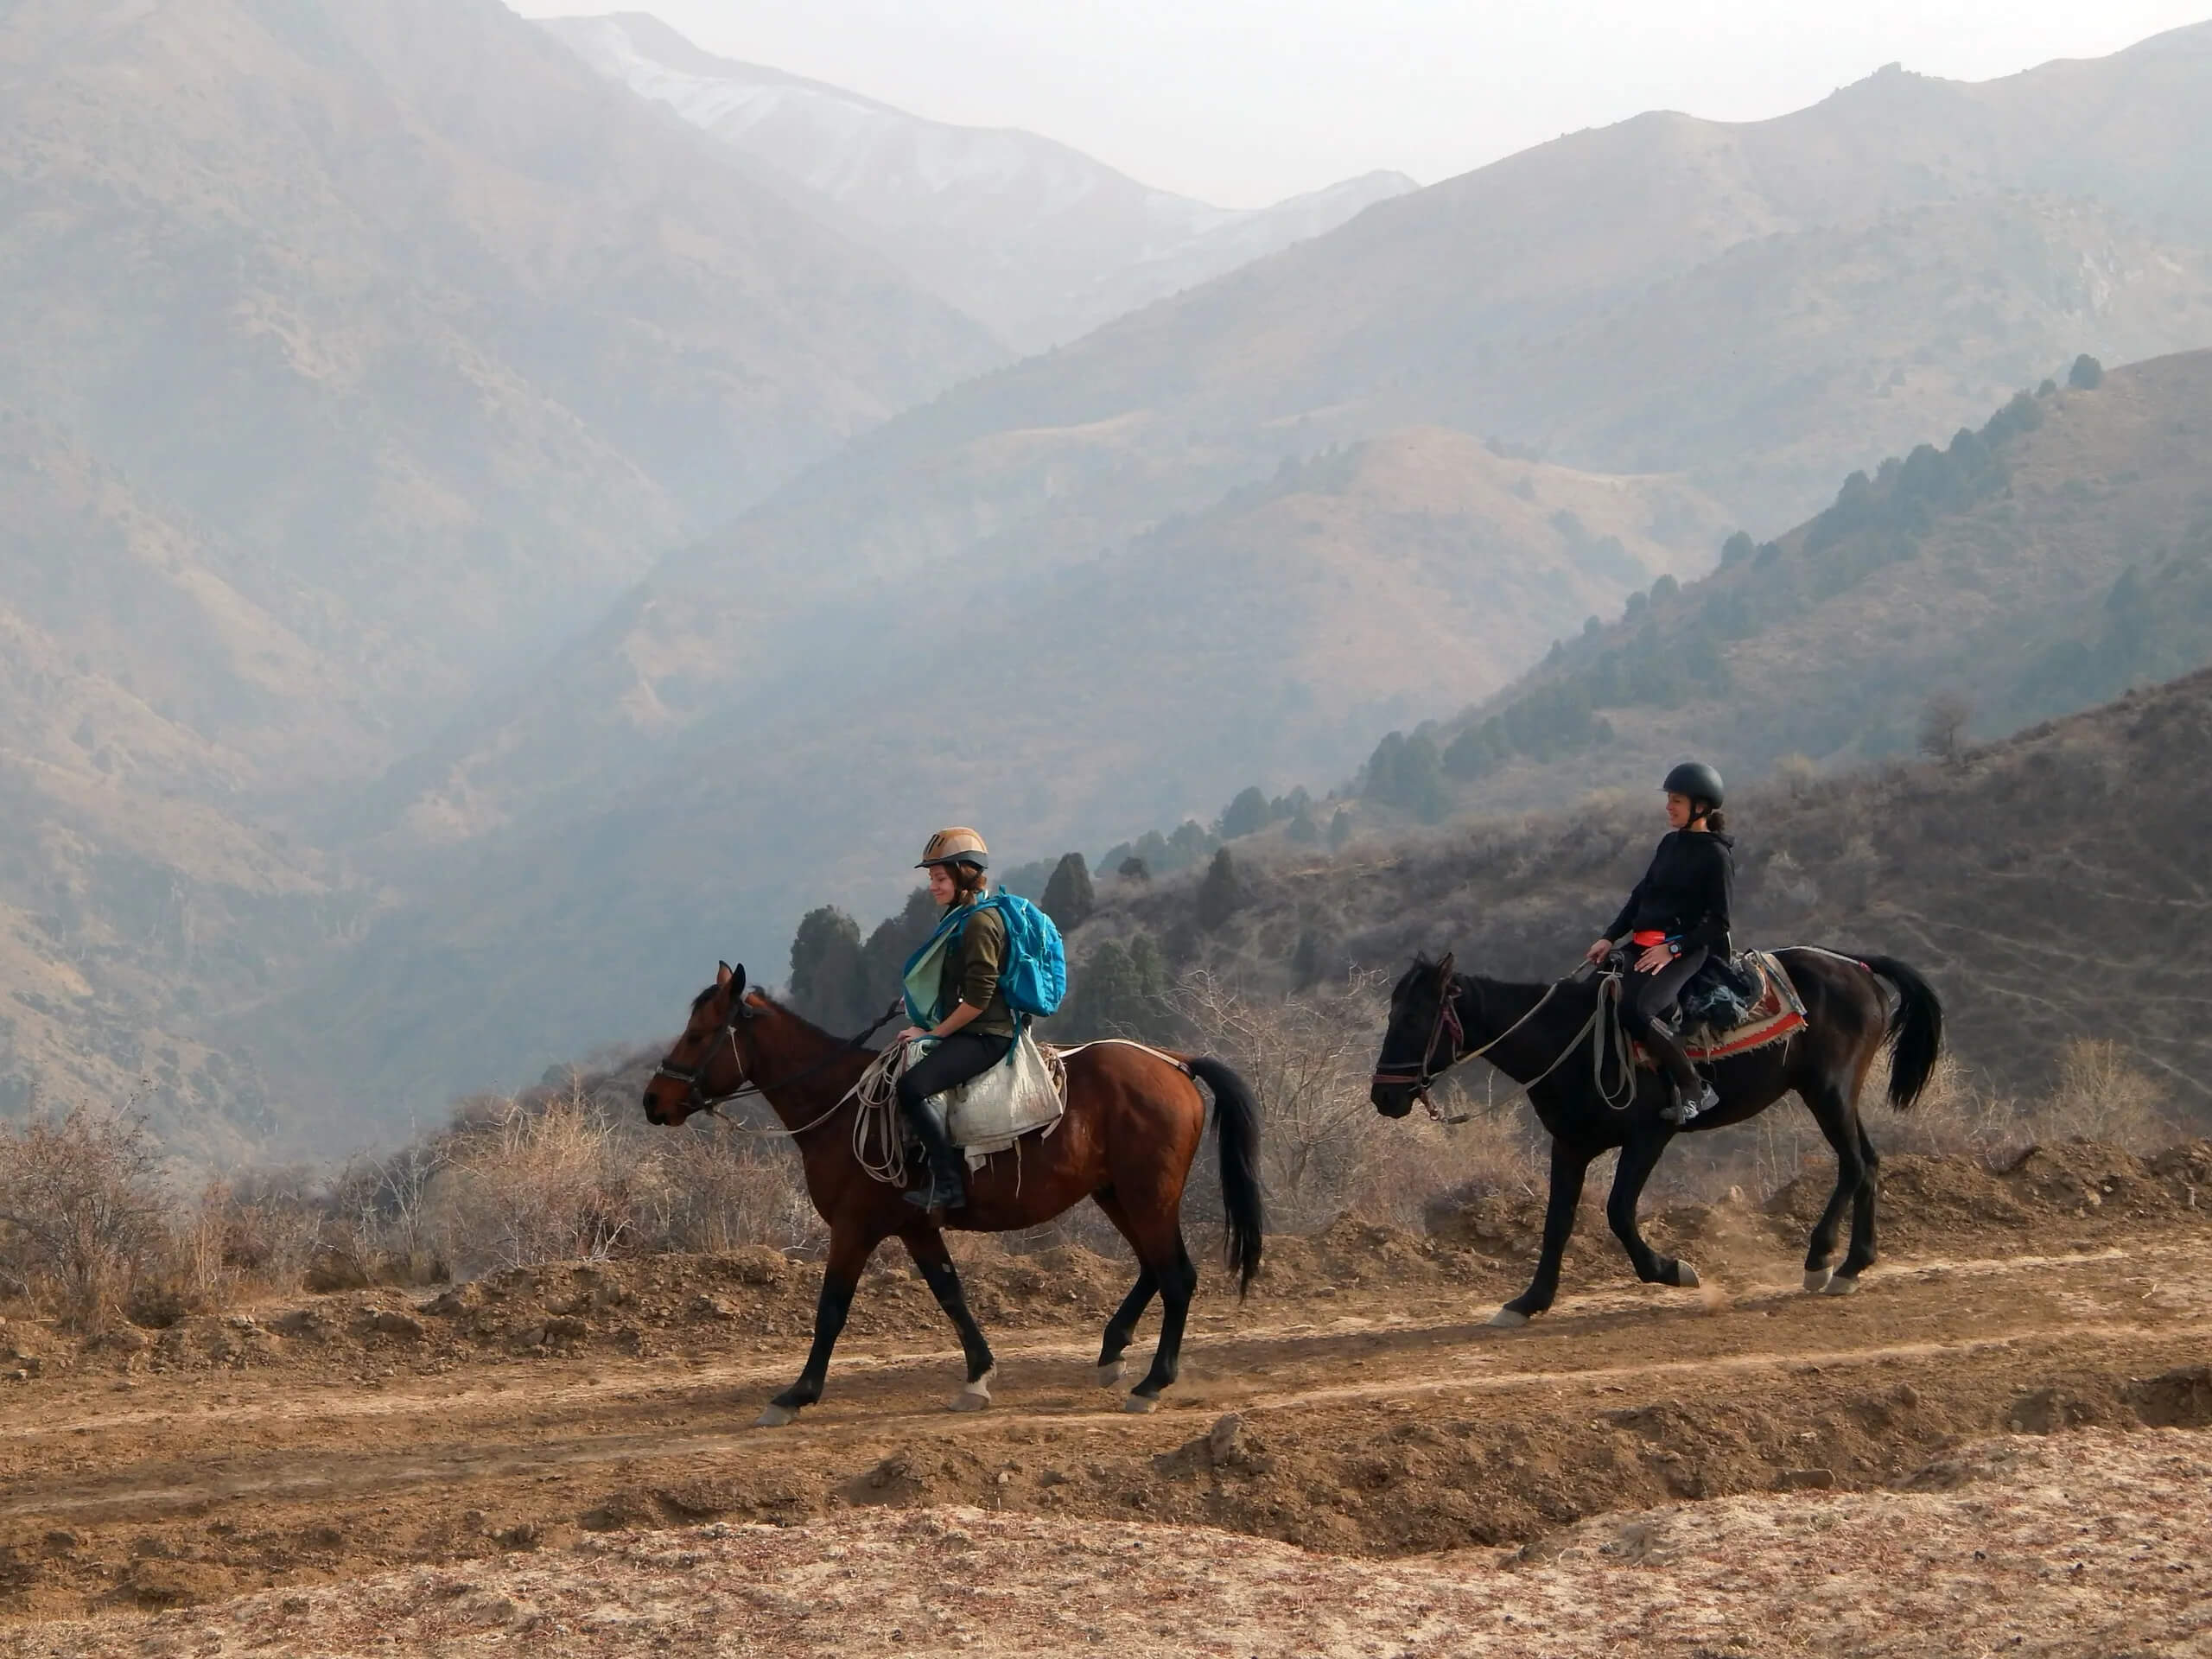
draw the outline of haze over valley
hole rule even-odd
[[[0,16],[0,787],[16,829],[0,859],[0,1107],[138,1096],[170,1145],[207,1163],[369,1141],[607,1046],[656,1038],[717,957],[748,953],[772,979],[801,912],[831,899],[866,917],[897,908],[918,833],[972,820],[1018,861],[1212,818],[1237,790],[1339,791],[1363,836],[1643,782],[1656,754],[1700,746],[1756,774],[1795,753],[1834,771],[1907,751],[1931,695],[1966,697],[1986,738],[2199,667],[2212,652],[2196,598],[2212,377],[2212,24],[1976,86],[1885,70],[1789,117],[1736,125],[1653,112],[1427,185],[1378,174],[1269,208],[1228,212],[1147,184],[1041,135],[961,128],[696,45],[642,14],[530,22],[492,1],[21,3]],[[1894,507],[1884,461],[1928,443],[1958,463],[1921,505],[1819,528],[1853,473]],[[1696,630],[1726,677],[1660,697],[1609,693],[1649,627],[1684,649]],[[1566,686],[1608,734],[1452,745]],[[1362,770],[1389,732],[1418,734],[1436,754],[1427,793]],[[1719,566],[1734,533],[1776,556]],[[2037,421],[1989,426],[2024,391]],[[2063,384],[2085,353],[2102,384]]]

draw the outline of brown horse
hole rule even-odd
[[[1002,1232],[1039,1226],[1090,1197],[1131,1245],[1141,1269],[1135,1286],[1107,1325],[1098,1363],[1101,1386],[1114,1386],[1136,1325],[1155,1293],[1164,1304],[1161,1331],[1151,1368],[1127,1400],[1127,1410],[1149,1412],[1177,1375],[1186,1315],[1198,1277],[1182,1236],[1179,1206],[1205,1127],[1202,1081],[1213,1096],[1226,1219],[1225,1259],[1245,1292],[1260,1267],[1263,1217],[1258,1166],[1257,1105],[1242,1079],[1216,1059],[1162,1054],[1132,1044],[1103,1043],[1068,1052],[1065,1114],[1048,1136],[1029,1135],[969,1178],[968,1205],[944,1213],[944,1224],[970,1231]],[[989,1404],[994,1357],[968,1306],[938,1218],[904,1202],[903,1190],[873,1177],[856,1152],[857,1082],[878,1056],[855,1042],[832,1037],[758,991],[747,992],[744,970],[725,964],[694,1002],[686,1030],[644,1091],[647,1120],[667,1126],[742,1094],[760,1094],[792,1136],[802,1155],[809,1197],[831,1232],[811,1350],[798,1379],[762,1412],[761,1426],[782,1426],[821,1398],[829,1363],[865,1264],[884,1238],[899,1237],[958,1333],[967,1361],[967,1383],[953,1407],[976,1410]]]
[[[1642,1281],[1692,1287],[1700,1282],[1693,1267],[1653,1250],[1637,1228],[1637,1200],[1676,1128],[1660,1115],[1670,1092],[1662,1073],[1618,1067],[1622,1042],[1602,982],[1574,976],[1549,985],[1504,982],[1458,973],[1449,954],[1438,963],[1420,957],[1393,989],[1389,1023],[1370,1095],[1384,1116],[1402,1118],[1448,1068],[1478,1054],[1523,1088],[1551,1139],[1550,1188],[1540,1260],[1531,1285],[1493,1316],[1492,1325],[1519,1325],[1551,1307],[1589,1163],[1605,1149],[1620,1148],[1606,1216]],[[1808,1240],[1803,1281],[1807,1291],[1848,1295],[1877,1255],[1878,1156],[1858,1110],[1864,1079],[1885,1046],[1890,1052],[1889,1104],[1907,1110],[1924,1090],[1942,1048],[1943,1012],[1936,993],[1913,969],[1892,958],[1794,947],[1776,953],[1803,1001],[1807,1023],[1783,1042],[1707,1065],[1720,1103],[1686,1126],[1692,1134],[1747,1121],[1793,1091],[1808,1105],[1838,1159],[1837,1185]],[[1846,1259],[1831,1272],[1828,1261],[1847,1207],[1853,1219]],[[1894,1008],[1885,1001],[1883,982],[1897,994]]]

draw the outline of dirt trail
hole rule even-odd
[[[963,1268],[1001,1357],[993,1411],[948,1414],[962,1375],[950,1334],[903,1265],[870,1276],[823,1403],[780,1432],[748,1427],[801,1358],[814,1270],[763,1253],[523,1273],[426,1300],[380,1291],[314,1298],[74,1349],[42,1327],[0,1326],[0,1620],[20,1623],[193,1606],[234,1595],[590,1546],[600,1535],[710,1522],[791,1523],[952,1504],[1013,1519],[1198,1525],[1352,1557],[1526,1546],[1541,1552],[1602,1513],[1748,1495],[1881,1493],[1910,1485],[1986,1435],[2212,1428],[2212,1209],[2195,1203],[2210,1150],[2176,1174],[2031,1168],[1945,1222],[1934,1173],[1908,1170],[1923,1211],[1853,1298],[1806,1297],[1797,1287],[1793,1204],[1669,1213],[1654,1226],[1708,1274],[1701,1293],[1635,1286],[1605,1237],[1582,1238],[1560,1307],[1523,1332],[1483,1323],[1527,1270],[1513,1248],[1349,1225],[1278,1247],[1268,1280],[1248,1306],[1203,1295],[1180,1382],[1155,1416],[1126,1416],[1091,1371],[1097,1328],[1124,1285],[1125,1269],[1072,1249],[1021,1258],[973,1249]]]

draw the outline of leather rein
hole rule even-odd
[[[1466,1122],[1466,1115],[1446,1118],[1431,1098],[1430,1091],[1436,1081],[1461,1061],[1483,1056],[1514,1034],[1541,1012],[1563,984],[1570,982],[1580,971],[1553,982],[1530,1009],[1497,1036],[1475,1047],[1466,1048],[1465,1027],[1458,1008],[1454,957],[1448,955],[1438,965],[1438,1009],[1415,1070],[1377,1069],[1371,1076],[1370,1085],[1410,1085],[1414,1095],[1437,1121],[1448,1123]],[[1440,1065],[1435,1062],[1440,1041],[1447,1045],[1447,1056]],[[1556,1059],[1535,1081],[1556,1069]],[[1567,1052],[1580,1043],[1582,1033],[1578,1033]]]
[[[903,1001],[896,1002],[863,1031],[823,1058],[766,1084],[746,1077],[744,1062],[737,1041],[737,1027],[759,1017],[741,995],[734,1001],[729,1016],[709,1043],[699,1064],[692,1066],[677,1065],[671,1058],[663,1059],[652,1074],[655,1078],[665,1078],[687,1084],[686,1115],[699,1113],[720,1117],[719,1107],[747,1096],[765,1096],[767,1091],[803,1081],[846,1060],[853,1052],[867,1052],[866,1044],[881,1027],[905,1011]],[[707,1097],[702,1084],[708,1058],[721,1040],[728,1040],[741,1080],[737,1088],[725,1094]],[[826,1116],[791,1133],[798,1135],[826,1120]]]

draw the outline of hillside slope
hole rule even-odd
[[[1001,357],[984,332],[747,176],[709,142],[615,92],[494,0],[182,0],[22,1],[0,8],[0,791],[12,830],[0,862],[0,1109],[139,1097],[171,1147],[207,1160],[283,1144],[299,1114],[257,1074],[249,1010],[350,940],[381,899],[376,882],[330,849],[353,835],[353,791],[446,718],[462,696],[537,660],[677,541],[728,514],[857,429]]]
[[[1380,718],[1427,700],[1437,680],[1498,685],[1549,638],[1649,580],[1677,536],[1713,547],[1725,530],[1718,507],[1676,479],[1604,479],[1498,456],[1460,434],[1420,429],[1317,459],[1067,574],[1002,585],[958,583],[968,613],[953,626],[899,626],[912,591],[894,588],[836,619],[853,633],[780,642],[826,683],[817,702],[767,694],[661,753],[641,742],[618,757],[578,746],[551,795],[498,829],[465,836],[358,950],[266,1019],[291,1033],[299,1086],[372,1092],[359,1110],[537,1072],[549,1059],[643,1028],[738,940],[785,939],[810,895],[833,894],[860,909],[892,906],[909,885],[916,824],[981,821],[1001,847],[1065,845],[1102,823],[1134,830],[1219,793],[1219,778],[1341,772],[1357,762]],[[462,825],[487,802],[522,798],[544,774],[508,775],[496,750],[443,777],[416,810]],[[560,694],[582,723],[594,700],[620,698],[625,718],[658,720],[674,663],[618,657],[631,683],[580,677]],[[645,596],[639,626],[689,620]]]
[[[674,111],[880,251],[930,291],[981,322],[1023,354],[1066,343],[1109,320],[1340,225],[1374,203],[1416,188],[1401,175],[1377,172],[1257,211],[1222,209],[1145,186],[1068,147],[1027,132],[963,128],[926,120],[834,86],[708,54],[649,15],[627,14],[550,20],[543,25],[601,73]]]
[[[402,781],[439,796],[454,773],[549,779],[645,764],[637,750],[724,720],[750,688],[770,683],[798,715],[842,695],[842,655],[877,652],[887,616],[926,632],[959,608],[940,572],[985,590],[1041,582],[1322,451],[1417,425],[1440,424],[1590,473],[1678,474],[1763,534],[1815,508],[1843,473],[1972,419],[2088,350],[2113,359],[2212,343],[2212,183],[2188,158],[2212,111],[2212,25],[2089,65],[2057,65],[1982,87],[1885,73],[1790,118],[1733,128],[1660,114],[1567,139],[1370,210],[1351,225],[941,398],[866,435],[716,537],[670,560],[528,696],[474,711],[436,760]],[[530,796],[472,796],[466,823],[496,823],[524,809]],[[1058,709],[1070,738],[1093,740],[1078,694]],[[1673,543],[1676,572],[1702,569],[1709,545]],[[452,815],[426,798],[419,815],[453,833]],[[2107,191],[2095,200],[2023,191]]]
[[[233,0],[82,6],[27,0],[0,15],[0,403],[34,411],[154,497],[220,529],[239,548],[254,597],[317,645],[343,652],[395,719],[414,722],[582,620],[671,543],[721,518],[854,432],[999,358],[982,332],[730,166],[713,146],[613,90],[494,0],[386,0],[268,8]]]
[[[1850,480],[1833,506],[1760,553],[1586,636],[1503,693],[1433,733],[1440,752],[1459,743],[1463,799],[1495,805],[1557,803],[1582,789],[1635,782],[1657,757],[1698,751],[1726,769],[1757,772],[1793,753],[1827,766],[1913,748],[1931,697],[1950,702],[1969,731],[1999,734],[2212,660],[2212,352],[2193,352],[2108,372],[2097,386],[2017,401],[1984,427]]]
[[[2212,671],[2201,671],[1970,753],[1957,766],[1901,765],[1737,791],[1729,814],[1737,844],[1739,944],[1803,943],[1897,955],[1924,972],[1946,1001],[1951,1047],[1973,1072],[2023,1096],[2049,1088],[2061,1049],[2077,1038],[2114,1040],[2201,1122],[2212,1122],[2212,966],[2199,944],[2204,893],[2212,889],[2212,846],[2200,829],[2212,806]],[[1192,877],[1143,887],[1109,882],[1082,950],[1147,931],[1183,963],[1201,961],[1261,985],[1287,988],[1302,935],[1314,962],[1400,970],[1417,950],[1457,950],[1463,966],[1504,976],[1543,980],[1567,972],[1640,874],[1664,824],[1649,785],[1535,817],[1489,817],[1397,839],[1358,843],[1333,861],[1285,850],[1243,856],[1249,905],[1211,936],[1194,926]]]

